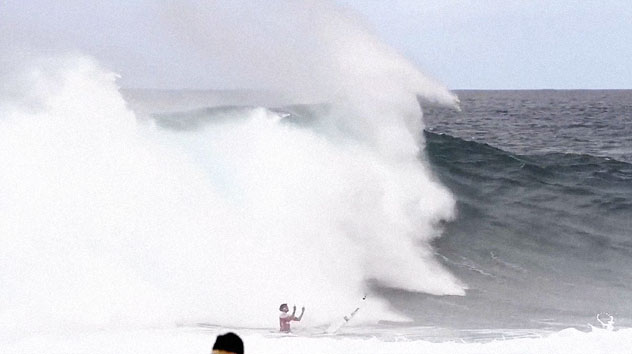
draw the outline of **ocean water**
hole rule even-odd
[[[632,343],[630,304],[630,220],[632,197],[630,154],[630,91],[493,92],[467,91],[453,93],[419,73],[410,63],[359,32],[353,48],[335,43],[336,57],[355,69],[321,82],[324,95],[308,97],[265,91],[121,90],[115,73],[105,69],[93,58],[77,54],[8,61],[0,70],[0,278],[0,353],[208,353],[218,332],[235,331],[244,337],[247,353],[363,353],[628,353]],[[285,302],[308,308],[290,336],[276,333],[278,304]],[[334,335],[324,333],[328,326],[359,306],[358,314]],[[614,316],[614,331],[598,327],[597,314]]]
[[[629,269],[632,243],[632,159],[632,91],[461,91],[462,112],[432,108],[425,110],[426,130],[426,154],[438,177],[457,197],[458,217],[446,225],[445,234],[434,243],[437,254],[448,268],[469,285],[466,297],[425,297],[389,290],[398,306],[416,307],[415,318],[421,323],[442,323],[446,326],[540,328],[580,327],[601,311],[614,314],[620,324],[629,326],[632,291]]]
[[[632,140],[628,139],[632,131],[632,91],[545,91],[458,91],[461,110],[431,106],[423,110],[426,127],[419,142],[426,147],[419,154],[420,163],[428,162],[433,174],[456,196],[456,218],[442,222],[442,236],[432,240],[434,256],[466,285],[466,296],[426,294],[386,285],[379,279],[369,279],[367,291],[386,300],[396,311],[407,314],[410,323],[378,321],[378,325],[344,328],[339,335],[361,338],[365,337],[446,340],[457,338],[478,341],[518,337],[534,337],[568,328],[589,329],[588,324],[598,325],[596,314],[611,313],[619,326],[628,327],[632,322],[629,310],[632,304],[632,279],[630,275],[632,195]],[[156,114],[153,118],[162,129],[187,132],[222,123],[231,117],[247,114],[253,108],[232,105]],[[269,107],[289,125],[317,131],[324,129],[321,120],[330,108],[325,105],[291,105]]]
[[[406,323],[385,321],[342,328],[337,334],[339,338],[358,339],[378,338],[385,341],[411,341],[448,342],[456,340],[479,343],[540,338],[572,328],[587,332],[597,323],[596,314],[610,313],[621,329],[631,325],[632,281],[629,270],[632,253],[631,225],[632,205],[632,141],[628,138],[632,132],[632,91],[458,91],[461,110],[431,106],[423,110],[426,127],[420,140],[425,147],[418,157],[421,163],[427,162],[435,176],[454,194],[456,201],[456,218],[443,222],[441,237],[432,240],[434,256],[466,285],[466,296],[427,294],[386,286],[378,279],[368,279],[368,292],[386,300],[396,310],[407,315],[411,321]],[[153,115],[156,123],[164,129],[185,132],[224,122],[229,117],[243,115],[252,108],[232,105]],[[290,125],[317,131],[323,129],[320,119],[329,109],[326,105],[292,105],[270,107]],[[312,337],[318,334],[318,329],[304,329],[298,336]]]
[[[0,93],[0,196],[0,280],[0,349],[8,353],[113,353],[208,352],[217,333],[232,330],[242,334],[249,352],[357,352],[530,352],[609,353],[624,353],[630,346],[630,236],[631,173],[629,159],[629,91],[547,93],[543,102],[537,92],[461,92],[461,113],[456,110],[454,97],[442,87],[432,88],[448,108],[427,107],[424,126],[417,100],[348,100],[305,104],[266,93],[119,90],[115,76],[90,58],[72,56],[22,63],[5,73]],[[294,303],[309,310],[292,337],[278,337],[276,311],[280,302]],[[549,145],[557,130],[570,129],[556,117],[574,116],[572,126],[597,125],[603,129]],[[333,335],[325,336],[323,330],[359,305],[361,309],[351,322]],[[615,332],[589,327],[603,311],[615,315]],[[575,108],[554,104],[550,116],[533,114],[532,106],[546,106],[555,97]],[[582,118],[569,114],[588,106]],[[612,136],[603,128],[612,125]]]

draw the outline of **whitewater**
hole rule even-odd
[[[0,94],[0,318],[0,352],[13,353],[203,353],[209,352],[216,334],[233,330],[243,336],[247,353],[324,352],[554,353],[624,353],[632,344],[631,330],[571,329],[513,334],[512,330],[491,327],[489,340],[471,340],[458,334],[424,337],[429,328],[415,326],[417,319],[387,296],[389,290],[439,297],[468,298],[468,277],[456,276],[436,247],[452,221],[458,220],[457,199],[432,170],[426,149],[419,99],[459,110],[459,99],[445,87],[421,74],[411,63],[365,31],[351,16],[327,4],[314,5],[308,22],[298,19],[293,24],[310,23],[310,39],[320,53],[307,64],[292,66],[266,97],[253,99],[251,92],[226,98],[219,92],[198,100],[195,92],[130,92],[125,95],[118,85],[116,73],[103,67],[97,59],[79,53],[35,56],[15,53],[2,58]],[[308,307],[294,337],[278,337],[269,332],[276,330],[276,310],[282,302]],[[320,335],[327,325],[352,310],[366,293],[368,297],[351,326],[335,336]],[[272,68],[252,77],[268,85],[281,66],[270,62]],[[293,61],[314,50],[310,47],[299,52],[283,51]],[[237,70],[250,75],[253,69],[238,62]],[[316,73],[318,80],[306,80],[306,72]],[[203,33],[203,27],[181,29]]]

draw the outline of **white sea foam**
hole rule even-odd
[[[456,340],[449,342],[435,342],[402,339],[386,341],[375,338],[357,339],[344,338],[272,337],[260,334],[242,334],[246,353],[300,353],[304,354],[317,353],[429,353],[472,354],[477,353],[518,354],[555,354],[559,353],[578,354],[606,353],[611,354],[627,354],[632,344],[632,330],[628,329],[611,332],[603,330],[595,330],[587,333],[572,329],[538,337],[521,338],[483,342],[464,342]],[[174,329],[172,330],[140,330],[109,333],[99,332],[77,334],[73,336],[35,336],[9,343],[2,349],[8,353],[33,353],[44,352],[52,354],[76,353],[123,354],[154,354],[169,353],[194,354],[210,352],[217,333],[198,330]]]
[[[2,252],[0,325],[7,330],[161,325],[196,321],[249,326],[275,326],[274,313],[280,302],[296,302],[309,308],[306,325],[322,323],[349,310],[365,291],[364,280],[375,279],[390,286],[435,293],[461,293],[460,285],[434,261],[426,242],[437,235],[432,223],[451,214],[451,196],[430,179],[424,167],[413,158],[394,162],[365,144],[330,139],[279,122],[279,117],[264,109],[255,109],[245,118],[182,135],[158,131],[147,125],[138,125],[117,90],[114,75],[99,68],[92,59],[67,57],[35,62],[20,72],[23,88],[1,98],[0,160],[5,172],[0,176]],[[364,313],[365,320],[398,319],[374,298]]]
[[[294,86],[303,96],[331,100],[334,111],[323,119],[329,126],[319,133],[281,123],[280,117],[262,107],[219,125],[188,133],[166,132],[147,124],[139,124],[119,93],[114,74],[103,69],[92,59],[75,55],[28,61],[9,61],[11,66],[3,68],[0,95],[0,216],[0,327],[5,334],[38,333],[173,325],[177,323],[207,322],[235,326],[276,327],[275,310],[282,301],[308,306],[303,326],[321,325],[355,307],[356,302],[366,292],[365,281],[371,279],[392,287],[438,294],[464,294],[464,286],[434,260],[429,241],[439,235],[438,221],[453,217],[454,202],[450,194],[433,179],[426,166],[418,161],[421,122],[416,93],[447,103],[454,103],[455,97],[419,74],[410,64],[358,28],[348,16],[316,6],[317,40],[327,52],[317,63],[324,75],[316,89]],[[392,312],[382,300],[370,296],[356,320],[405,319],[405,315]]]

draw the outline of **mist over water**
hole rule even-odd
[[[15,63],[2,72],[3,86],[0,92],[0,162],[5,172],[0,175],[0,280],[0,326],[5,333],[168,325],[201,322],[235,326],[274,327],[277,306],[284,301],[308,307],[305,325],[322,325],[353,307],[366,291],[366,280],[410,291],[462,295],[465,287],[435,260],[429,242],[441,234],[440,221],[454,217],[454,200],[448,191],[434,180],[425,165],[418,160],[421,117],[416,95],[447,104],[457,103],[455,96],[419,73],[411,64],[367,33],[353,18],[327,3],[315,2],[296,6],[288,2],[286,11],[309,14],[293,21],[311,37],[300,57],[317,49],[322,53],[282,76],[273,65],[252,78],[264,87],[280,88],[269,78],[282,77],[284,90],[310,102],[330,102],[332,109],[322,116],[319,131],[284,124],[279,115],[265,108],[252,108],[218,123],[187,132],[167,131],[149,122],[138,120],[119,93],[114,74],[101,68],[95,60],[76,54]],[[358,319],[368,321],[406,319],[377,298],[372,298]],[[233,71],[248,75],[253,73],[237,60]],[[272,49],[292,47],[272,40]],[[296,12],[295,6],[305,7],[306,12]],[[233,53],[223,53],[227,58],[238,58]]]

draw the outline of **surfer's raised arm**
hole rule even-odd
[[[300,313],[299,317],[295,318],[295,321],[301,321],[301,320],[303,316],[305,311],[305,307],[302,307],[301,311],[301,315]]]
[[[294,304],[292,313],[290,317],[292,318],[290,319],[295,319],[296,310],[296,306]]]

